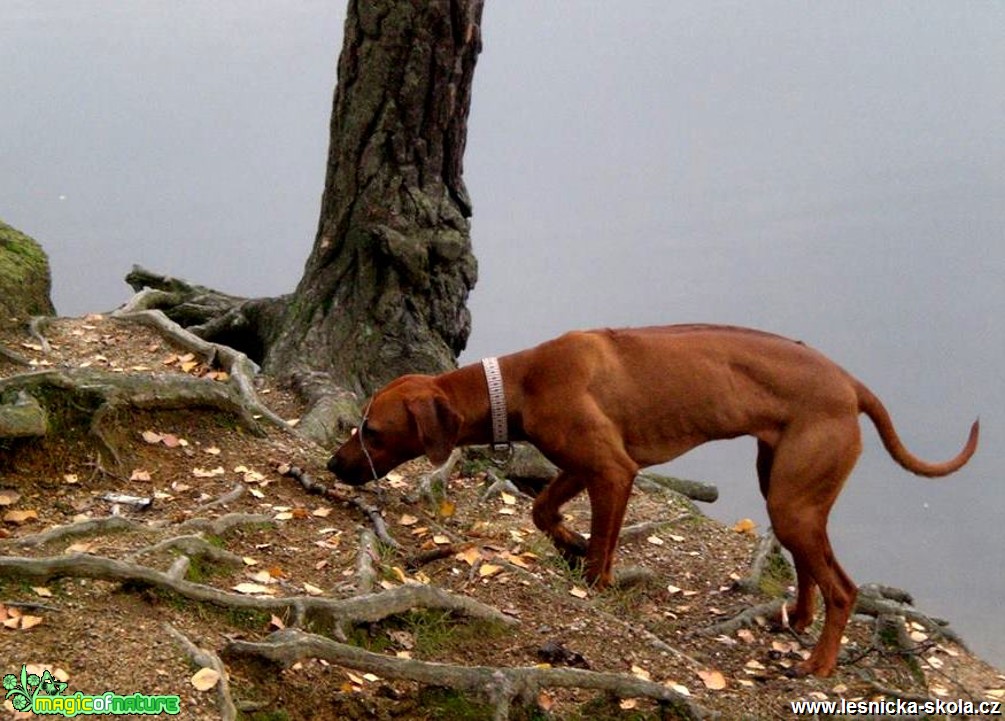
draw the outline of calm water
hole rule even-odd
[[[903,3],[814,5],[636,2],[612,10],[609,3],[488,3],[466,158],[466,179],[475,203],[474,238],[482,276],[470,303],[476,325],[464,360],[516,350],[574,327],[703,321],[752,325],[802,339],[824,351],[867,383],[887,404],[905,441],[917,454],[937,461],[956,453],[974,416],[982,416],[982,446],[972,463],[950,479],[924,480],[907,475],[886,456],[865,420],[865,453],[835,511],[831,528],[838,555],[856,581],[880,580],[910,589],[924,608],[949,617],[978,651],[1005,665],[1005,625],[998,607],[1005,594],[1005,430],[1003,366],[1005,304],[1005,48],[1000,41],[1005,4]],[[39,238],[52,257],[57,308],[68,315],[112,308],[129,296],[122,278],[134,262],[245,296],[279,294],[295,286],[312,241],[322,187],[330,105],[343,16],[338,3],[249,1],[120,3],[7,0],[0,11],[0,217]],[[736,441],[703,448],[671,465],[670,472],[717,482],[723,494],[711,513],[725,520],[765,517],[755,483],[753,442]]]

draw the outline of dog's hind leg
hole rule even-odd
[[[798,559],[793,559],[796,567],[798,597],[795,603],[787,606],[785,610],[789,625],[796,631],[800,633],[812,623],[815,612],[815,598],[816,584],[806,565]],[[760,490],[765,500],[769,498],[771,472],[773,467],[775,454],[773,445],[759,439],[756,466]]]
[[[799,631],[811,623],[813,612],[812,584],[818,586],[824,599],[825,617],[823,630],[810,658],[798,667],[797,673],[827,676],[834,671],[842,634],[855,603],[857,588],[837,562],[827,534],[827,522],[830,510],[861,449],[857,419],[852,417],[844,419],[817,420],[812,426],[790,429],[777,445],[772,466],[767,504],[774,531],[782,545],[790,551],[796,564],[799,589],[792,617],[793,626]]]

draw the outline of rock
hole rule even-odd
[[[46,435],[48,423],[46,413],[35,398],[23,392],[19,392],[7,402],[0,402],[0,438],[13,438],[40,437]]]
[[[8,326],[37,315],[55,315],[55,309],[50,298],[51,280],[48,257],[36,241],[0,220],[0,326]]]

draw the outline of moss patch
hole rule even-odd
[[[55,310],[50,298],[51,282],[50,269],[47,255],[36,241],[0,220],[0,325],[8,325],[28,317],[38,315],[55,315]]]

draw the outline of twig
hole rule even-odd
[[[253,655],[288,664],[303,658],[320,658],[336,664],[376,674],[386,679],[407,680],[429,685],[443,686],[487,697],[495,707],[494,719],[508,719],[511,705],[515,701],[527,704],[535,703],[541,689],[551,687],[596,689],[624,698],[648,697],[670,705],[681,719],[701,719],[709,717],[709,712],[668,687],[632,676],[568,668],[465,666],[398,658],[372,652],[317,635],[288,629],[272,634],[265,642],[231,641],[224,652],[230,654]]]
[[[222,721],[233,721],[237,719],[237,711],[232,698],[229,685],[229,678],[225,666],[217,654],[207,649],[199,647],[186,636],[170,624],[165,624],[164,627],[167,633],[181,645],[188,657],[196,664],[203,668],[210,668],[216,671],[219,677],[216,687]]]
[[[347,495],[316,480],[305,471],[299,467],[286,464],[276,464],[276,470],[281,475],[295,479],[309,494],[322,495],[335,502],[351,505],[363,512],[368,517],[377,537],[381,542],[397,550],[402,550],[403,546],[390,535],[385,522],[379,509],[366,503],[357,496]]]
[[[217,506],[226,505],[232,503],[241,497],[246,492],[246,486],[238,481],[232,489],[218,498],[200,505],[195,508],[196,511],[203,511]]]

